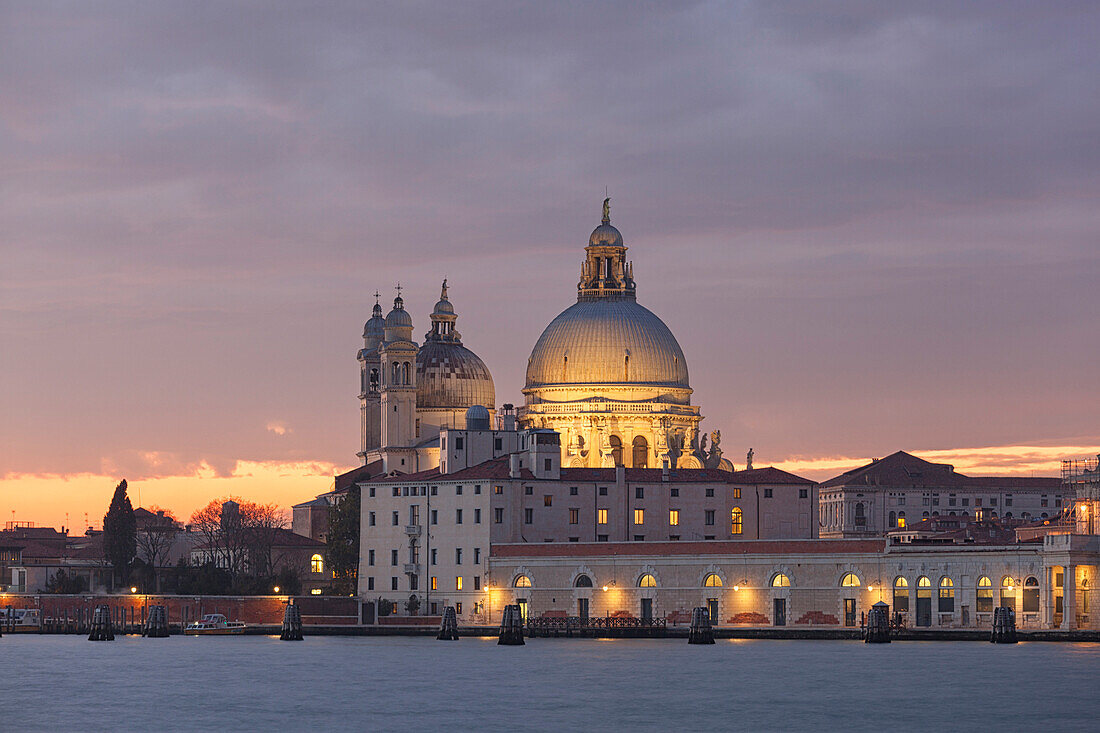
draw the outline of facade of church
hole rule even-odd
[[[393,309],[383,319],[381,306],[376,303],[371,319],[365,325],[363,334],[364,346],[358,353],[360,368],[361,449],[358,454],[364,466],[378,463],[378,473],[407,473],[430,469],[439,465],[439,437],[441,428],[464,428],[467,410],[475,405],[485,408],[491,420],[495,413],[495,390],[492,376],[482,360],[463,345],[456,327],[457,315],[448,298],[447,284],[444,280],[440,297],[430,316],[431,327],[422,346],[413,341],[413,320],[399,294],[395,299]]]

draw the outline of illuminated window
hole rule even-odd
[[[679,521],[679,510],[669,510],[669,523],[672,527],[678,525]]]
[[[319,588],[315,588],[311,590],[311,594],[314,595],[322,595],[322,589]]]
[[[704,580],[704,587],[721,587],[723,584],[721,578],[717,575],[713,573],[708,574]]]
[[[456,590],[463,590],[463,576],[456,576]]]
[[[949,613],[954,611],[954,592],[953,581],[949,578],[943,577],[940,582],[938,606],[939,613]]]
[[[731,534],[738,535],[742,534],[742,510],[738,507],[734,507],[731,511]]]
[[[311,559],[311,573],[323,573],[323,557],[319,554],[314,554]]]
[[[638,584],[639,587],[648,588],[656,587],[657,585],[655,578],[652,574],[645,574],[640,577]]]
[[[733,490],[732,494],[733,494],[732,498],[735,499],[740,499],[741,497],[741,488],[736,486]]]
[[[898,528],[906,528],[906,521],[905,517],[904,512],[899,512],[897,523]]]
[[[777,573],[773,578],[771,583],[772,587],[790,587],[790,582],[789,577],[781,573]]]
[[[513,586],[517,588],[527,588],[532,587],[532,583],[529,577],[525,575],[518,575],[514,581]]]
[[[842,587],[858,587],[861,585],[860,580],[854,573],[848,573],[843,576],[841,583]]]
[[[1005,576],[1002,580],[1001,600],[1000,604],[1002,607],[1015,608],[1015,599],[1016,593],[1014,580],[1010,577]]]
[[[976,611],[980,613],[991,613],[993,609],[993,594],[991,578],[983,576],[978,579],[976,601]]]
[[[644,509],[636,508],[634,511],[634,525],[644,525]]]
[[[904,578],[899,576],[894,582],[893,600],[895,612],[909,612],[909,606],[908,581]]]
[[[598,524],[608,524],[608,509],[598,509]]]
[[[432,590],[438,590],[437,581],[437,577],[435,576],[431,576],[430,586]]]
[[[583,587],[588,588],[594,586],[591,579],[588,575],[582,574],[577,576],[576,580],[574,582],[574,587]]]

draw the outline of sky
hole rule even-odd
[[[901,448],[979,474],[1057,475],[1059,459],[1100,453],[1100,287],[1100,5],[1088,2],[844,2],[526,3],[0,2],[0,519],[77,527],[100,523],[116,482],[126,477],[136,504],[167,506],[183,517],[220,495],[291,505],[327,490],[333,473],[355,466],[359,440],[357,349],[378,290],[388,311],[398,281],[421,337],[445,277],[464,340],[493,370],[498,401],[520,403],[527,356],[543,327],[572,302],[587,236],[599,220],[605,186],[635,269],[639,300],[669,324],[687,356],[695,402],[736,465],[752,446],[756,465],[776,465],[819,480]]]

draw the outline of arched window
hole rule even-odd
[[[648,442],[645,437],[638,435],[633,440],[633,449],[632,466],[635,468],[648,468]]]
[[[898,521],[897,526],[900,528],[905,528],[906,526],[905,511],[898,511]]]
[[[379,387],[379,372],[377,368],[372,368],[370,372],[369,384],[372,391],[377,391]]]
[[[855,526],[865,526],[866,524],[865,505],[861,502],[857,502],[855,505],[854,517],[855,517]]]
[[[980,613],[991,613],[993,609],[993,592],[991,580],[988,576],[983,576],[978,579],[976,601],[976,611]]]
[[[314,554],[311,559],[311,573],[323,573],[323,557],[319,554]]]
[[[848,573],[843,576],[841,583],[841,587],[858,587],[861,585],[860,580],[854,573]]]
[[[704,587],[721,587],[723,584],[721,578],[716,574],[712,573],[708,574],[704,580]]]
[[[655,577],[651,574],[646,573],[639,577],[638,586],[644,588],[653,588],[657,586]]]
[[[777,573],[773,578],[771,584],[772,587],[790,587],[790,581],[788,576],[782,573]]]
[[[952,613],[954,610],[954,592],[953,581],[947,577],[943,577],[940,582],[938,606],[939,613]]]
[[[1002,579],[1001,599],[1000,606],[1015,609],[1016,593],[1015,583],[1012,577],[1007,576]]]
[[[582,575],[578,575],[574,582],[574,586],[580,588],[589,588],[593,586],[593,582],[589,576],[584,574],[580,574]]]
[[[736,535],[742,534],[743,524],[743,516],[741,508],[735,506],[731,511],[731,534]]]
[[[532,587],[532,581],[528,576],[524,575],[518,575],[513,582],[513,586],[517,588],[528,588]]]
[[[922,511],[922,518],[925,519],[929,518],[929,513],[928,511],[924,511],[923,513]]]
[[[621,439],[617,435],[613,435],[609,438],[614,464],[616,467],[623,466],[623,448]]]
[[[1008,519],[1012,519],[1012,512],[1007,512],[1003,515],[1006,520]]]
[[[409,362],[404,362],[402,365],[402,385],[410,385],[410,366]]]
[[[1023,592],[1022,609],[1025,613],[1037,613],[1039,610],[1039,581],[1032,576],[1025,579]]]
[[[907,613],[909,610],[909,601],[908,582],[906,578],[899,576],[894,580],[893,599],[894,610],[897,612],[903,612]]]
[[[897,525],[896,513],[892,510],[889,514],[889,523],[890,527],[896,527]]]
[[[400,384],[399,377],[400,379],[400,365],[396,362],[392,362],[392,372],[391,385],[395,386]]]

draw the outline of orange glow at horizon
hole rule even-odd
[[[239,461],[229,476],[218,476],[213,468],[204,464],[193,475],[155,477],[128,481],[128,495],[134,507],[156,505],[170,510],[184,523],[194,511],[216,498],[232,496],[263,503],[272,502],[289,511],[292,505],[308,500],[331,488],[334,475],[349,468],[322,462],[269,462]],[[123,477],[83,473],[66,475],[40,474],[10,474],[0,478],[0,520],[30,521],[38,526],[69,527],[71,534],[83,534],[85,511],[92,527],[99,528],[109,505],[114,488]]]
[[[212,499],[230,495],[257,502],[273,502],[286,509],[331,489],[333,476],[351,468],[321,461],[280,462],[238,461],[229,475],[219,476],[214,468],[204,463],[190,475],[173,475],[129,480],[129,496],[134,507],[155,505],[172,510],[182,522]],[[0,477],[0,521],[30,521],[39,526],[69,527],[72,534],[82,534],[84,512],[92,527],[100,527],[114,488],[123,476],[89,473],[73,474],[10,474]],[[929,461],[953,464],[957,471],[973,475],[1060,475],[1062,458],[1093,456],[1100,452],[1100,446],[1029,446],[1023,445],[910,452]],[[870,462],[870,457],[794,457],[777,462],[759,461],[758,466],[771,465],[819,482]]]

